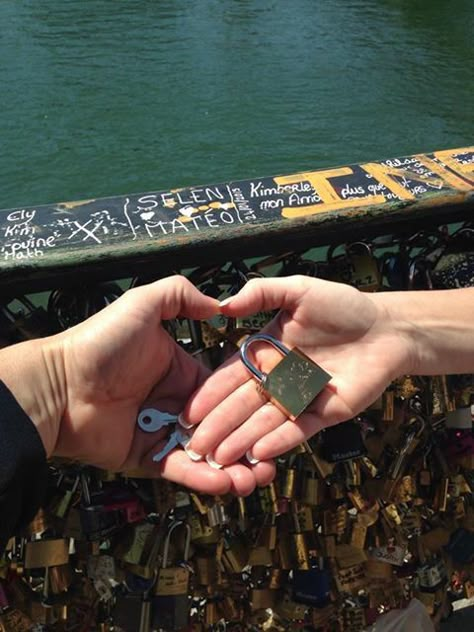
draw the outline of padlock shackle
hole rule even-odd
[[[185,525],[186,533],[185,547],[184,554],[184,561],[188,561],[189,557],[190,546],[191,540],[191,526],[183,521],[175,521],[171,526],[166,536],[164,545],[163,554],[162,568],[167,568],[170,542],[171,536],[175,528],[183,524]]]
[[[256,342],[267,342],[277,349],[285,356],[289,353],[288,349],[278,340],[269,334],[258,333],[250,336],[245,340],[240,349],[240,354],[242,361],[248,370],[262,383],[264,383],[266,378],[266,374],[256,368],[248,358],[247,355],[248,350],[251,345]]]

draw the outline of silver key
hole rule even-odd
[[[175,428],[168,438],[168,442],[165,445],[162,450],[153,456],[153,462],[160,462],[175,448],[181,445],[185,450],[191,439],[191,434],[181,427],[177,422],[178,416],[152,408],[142,410],[137,418],[137,423],[141,430],[148,432],[155,432],[174,423]]]
[[[142,431],[149,432],[156,432],[162,428],[177,422],[177,416],[175,415],[152,408],[148,408],[141,411],[136,422]]]
[[[159,462],[169,454],[172,450],[180,445],[186,450],[186,447],[189,443],[191,439],[191,435],[178,426],[177,425],[175,429],[168,439],[168,443],[164,446],[162,450],[153,456],[153,462]]]

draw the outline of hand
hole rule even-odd
[[[145,433],[138,428],[136,421],[139,410],[151,406],[167,412],[180,413],[189,396],[207,377],[208,371],[181,348],[163,328],[161,322],[179,315],[195,319],[208,318],[218,311],[217,301],[203,295],[183,277],[172,277],[128,291],[111,305],[79,325],[54,337],[24,343],[2,350],[0,357],[1,377],[36,424],[48,455],[64,456],[100,467],[119,471],[139,469],[150,476],[160,476],[206,493],[218,494],[230,491],[244,495],[250,493],[257,484],[267,484],[274,476],[274,466],[270,463],[263,463],[253,469],[239,463],[220,471],[213,469],[205,462],[192,462],[182,449],[176,449],[159,464],[152,462],[153,455],[163,447],[166,429],[157,433]]]
[[[213,453],[213,457],[219,464],[233,463],[249,450],[255,459],[268,459],[288,451],[323,428],[353,417],[373,402],[392,380],[412,365],[409,331],[393,323],[379,295],[364,294],[349,286],[301,276],[294,277],[252,280],[220,310],[223,314],[234,317],[281,308],[277,316],[264,330],[291,348],[297,346],[332,375],[332,379],[310,406],[295,422],[287,420],[284,414],[257,392],[256,383],[237,354],[211,376],[190,400],[184,412],[185,421],[199,423],[191,443],[192,449],[201,454]],[[251,347],[254,362],[262,370],[267,373],[282,357],[272,346],[258,343]]]

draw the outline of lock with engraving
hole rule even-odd
[[[180,630],[186,627],[188,623],[191,600],[189,594],[190,568],[188,563],[191,541],[191,526],[180,521],[176,521],[170,527],[164,545],[162,566],[159,570],[154,592],[152,621],[154,626],[168,630]],[[169,565],[170,545],[171,536],[175,529],[183,525],[186,531],[184,552],[182,565],[176,566]]]
[[[331,379],[329,374],[296,347],[290,350],[274,337],[267,334],[259,333],[248,337],[240,349],[240,356],[245,366],[259,382],[259,388],[264,395],[293,421],[299,417],[313,401]],[[268,343],[278,350],[285,357],[267,374],[257,369],[248,357],[249,347],[256,342],[264,342]]]

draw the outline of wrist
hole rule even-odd
[[[474,321],[472,317],[474,310],[474,288],[463,288],[459,289],[383,293],[375,295],[380,304],[389,316],[391,327],[402,333],[401,337],[409,347],[409,352],[403,372],[418,375],[432,375],[472,373],[474,369]]]
[[[35,425],[43,444],[47,457],[52,456],[57,440],[61,421],[66,405],[66,388],[62,357],[62,348],[58,335],[46,338],[31,340],[0,349],[0,378],[7,386],[19,404]]]
[[[392,379],[396,379],[402,375],[420,374],[421,358],[423,351],[421,341],[419,325],[411,310],[409,292],[381,292],[371,296],[378,309],[378,326],[383,335],[389,338],[391,342],[390,348],[397,351],[390,357],[394,362]]]

